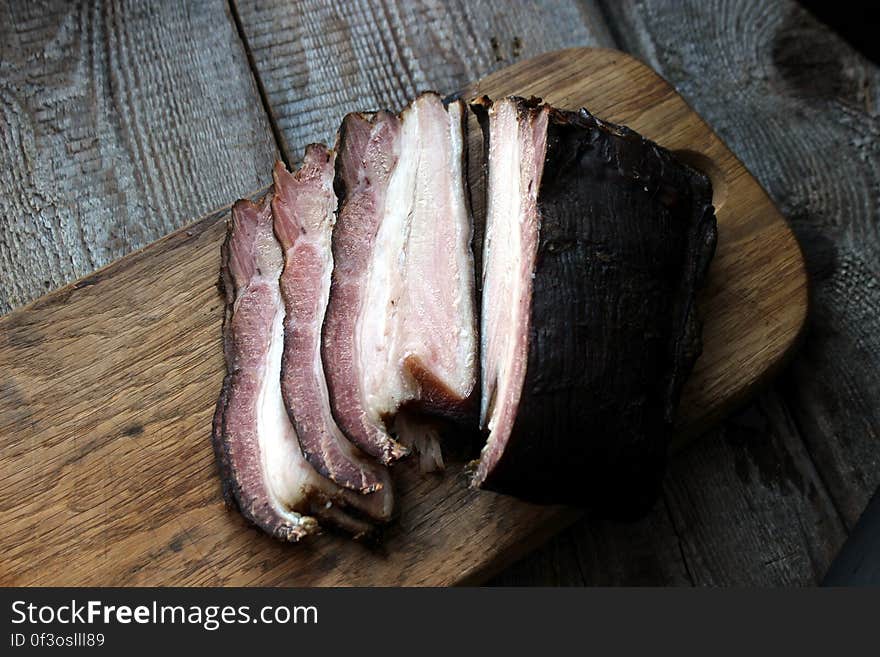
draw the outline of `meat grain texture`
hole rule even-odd
[[[399,459],[413,447],[422,455],[423,470],[443,466],[432,415],[471,420],[477,376],[476,312],[473,257],[471,250],[473,225],[468,205],[465,172],[465,107],[460,100],[445,106],[437,94],[429,92],[418,97],[398,115],[383,111],[370,115],[348,114],[339,132],[336,183],[339,207],[333,238],[334,269],[322,340],[323,360],[336,420],[349,438],[362,449],[387,464]]]
[[[284,254],[284,266],[279,283],[285,307],[284,330],[284,349],[281,366],[281,389],[287,411],[305,455],[315,470],[339,485],[361,493],[370,493],[387,489],[379,496],[390,499],[390,478],[386,468],[374,462],[347,440],[333,418],[321,357],[321,331],[329,295],[330,279],[333,266],[330,244],[337,202],[333,189],[335,152],[316,144],[307,147],[303,163],[296,173],[291,175],[280,161],[274,168],[275,191],[272,200],[274,229]]]

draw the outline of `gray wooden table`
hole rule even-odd
[[[499,2],[482,0],[307,2],[240,0],[93,2],[0,0],[0,312],[5,312],[164,235],[201,214],[266,185],[276,157],[295,164],[307,142],[330,140],[341,115],[349,110],[400,106],[421,89],[454,90],[510,62],[574,44],[614,47],[636,54],[672,82],[754,173],[789,218],[803,246],[810,271],[812,308],[804,346],[785,372],[755,402],[673,460],[661,502],[646,519],[619,526],[587,518],[494,580],[499,584],[572,584],[803,585],[819,581],[880,479],[880,72],[793,2],[752,0]]]

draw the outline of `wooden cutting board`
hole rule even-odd
[[[481,581],[579,516],[574,510],[532,506],[495,494],[468,490],[459,464],[453,464],[444,476],[419,476],[411,463],[394,469],[402,514],[379,547],[368,547],[331,534],[300,545],[283,545],[259,533],[222,505],[210,440],[211,417],[224,370],[220,338],[222,303],[215,286],[227,207],[97,272],[0,319],[0,583],[52,585],[441,585]],[[738,404],[777,368],[799,335],[807,309],[806,275],[798,244],[766,193],[711,130],[665,81],[643,64],[617,51],[575,49],[548,54],[504,69],[471,86],[463,95],[538,95],[565,109],[586,106],[599,117],[628,125],[673,150],[712,176],[719,227],[718,249],[701,302],[705,322],[704,351],[685,390],[680,416],[680,438],[694,435]]]

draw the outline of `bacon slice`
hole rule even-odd
[[[272,202],[275,233],[284,251],[284,269],[280,277],[281,294],[285,304],[284,336],[285,342],[281,370],[281,387],[288,414],[294,426],[304,453],[315,469],[341,486],[363,493],[379,492],[391,506],[391,484],[387,470],[370,459],[351,444],[338,427],[332,415],[320,351],[321,329],[328,298],[333,264],[330,243],[337,202],[333,187],[335,153],[322,145],[309,145],[302,166],[294,175],[279,161],[274,168],[275,192]]]
[[[483,255],[481,420],[489,435],[474,475],[473,484],[538,502],[582,505],[621,515],[637,515],[650,507],[659,492],[674,414],[682,387],[700,351],[700,328],[694,302],[715,249],[716,229],[709,179],[676,160],[669,152],[626,128],[600,121],[585,111],[558,111],[534,99],[508,98],[493,103],[484,97],[474,104],[488,139],[487,221]]]
[[[476,381],[476,340],[473,259],[470,247],[472,228],[465,187],[465,105],[457,101],[446,107],[435,93],[422,94],[398,116],[384,111],[372,115],[350,114],[345,117],[339,135],[336,186],[341,205],[333,235],[334,268],[322,342],[323,358],[335,418],[348,437],[365,451],[389,464],[408,452],[403,443],[419,446],[436,468],[442,464],[431,425],[420,419],[426,414],[465,418],[469,412]],[[397,416],[394,426],[400,443],[390,435],[388,425]]]
[[[296,541],[319,530],[318,520],[358,535],[369,532],[373,525],[362,516],[387,520],[386,500],[374,495],[361,495],[345,490],[318,474],[303,456],[295,430],[288,417],[281,394],[281,365],[284,341],[283,325],[285,314],[278,281],[282,268],[282,251],[273,233],[271,206],[267,203],[259,206],[245,200],[235,203],[222,254],[222,279],[226,297],[226,314],[224,322],[224,347],[227,370],[215,415],[213,440],[223,482],[224,497],[229,505],[238,507],[245,518],[268,533],[282,540]]]

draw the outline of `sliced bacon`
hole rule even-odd
[[[222,276],[226,297],[226,315],[224,323],[224,347],[227,370],[215,415],[213,439],[227,503],[238,507],[246,519],[278,539],[296,541],[319,530],[319,520],[358,535],[369,532],[373,527],[367,518],[388,519],[383,499],[374,495],[360,495],[344,489],[318,474],[303,456],[295,430],[288,417],[281,393],[281,365],[284,342],[283,326],[285,314],[278,281],[282,270],[282,252],[273,232],[271,205],[240,201],[235,204],[222,253]]]
[[[403,443],[422,446],[424,453],[439,454],[431,426],[421,415],[468,416],[476,380],[476,339],[473,259],[470,247],[472,228],[465,188],[465,106],[457,101],[446,107],[435,93],[422,94],[398,116],[384,111],[372,115],[350,114],[345,117],[339,134],[336,188],[341,203],[333,236],[334,268],[322,342],[323,358],[334,414],[341,428],[355,444],[388,464],[408,452]],[[392,423],[401,442],[394,440],[388,426]],[[412,415],[407,421],[393,421],[400,414]],[[435,465],[442,465],[442,460],[431,458]]]
[[[330,244],[337,202],[333,187],[335,153],[321,144],[307,147],[302,167],[293,175],[279,161],[274,168],[275,191],[272,202],[275,233],[284,251],[284,269],[280,278],[281,294],[285,304],[284,349],[281,370],[281,388],[287,410],[305,455],[317,471],[342,486],[363,493],[373,493],[386,499],[389,510],[392,503],[390,478],[386,469],[370,459],[349,442],[337,425],[332,415],[320,351],[321,329],[328,298],[333,265]]]

